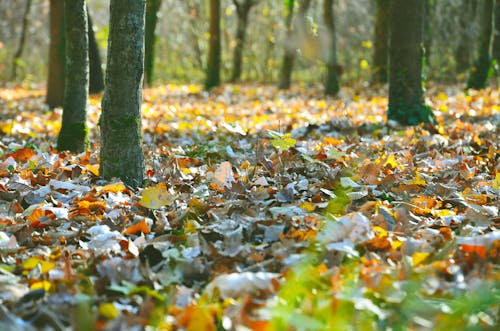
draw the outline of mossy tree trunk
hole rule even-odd
[[[205,89],[209,90],[220,85],[221,50],[221,34],[220,30],[221,8],[220,0],[210,0],[210,4],[209,39],[209,45],[206,74]]]
[[[461,13],[459,19],[459,36],[458,45],[455,54],[456,67],[455,70],[458,73],[463,73],[469,69],[473,52],[474,38],[474,29],[471,28],[473,22],[476,17],[477,11],[477,0],[462,0],[462,4]]]
[[[101,143],[100,158],[100,175],[106,179],[119,178],[127,184],[135,187],[143,185],[144,167],[144,160],[142,147],[141,116],[142,87],[144,67],[144,56],[145,0],[111,0],[110,7],[110,30],[109,34],[107,68],[105,89],[102,104],[102,112],[100,120]]]
[[[85,0],[65,0],[64,5],[66,45],[66,61],[65,71],[67,75],[65,82],[62,123],[57,142],[57,148],[60,150],[67,150],[80,153],[86,149],[87,141],[86,110],[88,93],[89,77],[88,34],[87,30],[88,26]]]
[[[295,2],[294,0],[290,0],[287,2],[286,13],[286,19],[285,24],[287,29],[286,34],[285,52],[283,57],[282,64],[279,76],[278,89],[289,89],[291,85],[291,78],[295,61],[297,50],[297,45],[294,43],[290,44],[290,41],[294,39],[294,34],[295,32],[292,25]],[[297,16],[297,28],[306,30],[306,22],[305,18],[311,2],[311,0],[302,0],[300,3],[299,10]]]
[[[161,0],[147,0],[146,3],[145,40],[145,57],[144,61],[145,73],[145,82],[147,86],[151,86],[154,78],[153,74],[154,70],[155,50],[156,38],[157,40],[156,32],[156,28],[158,20],[158,14],[161,4]]]
[[[323,10],[324,20],[325,25],[329,34],[330,42],[328,56],[326,77],[325,84],[325,94],[332,96],[334,96],[338,93],[340,89],[339,84],[337,64],[336,37],[335,19],[334,4],[334,0],[324,0],[324,6]]]
[[[234,83],[238,81],[241,77],[242,69],[243,50],[246,37],[246,33],[248,22],[248,16],[252,7],[259,1],[257,0],[233,0],[234,6],[235,4],[238,19],[237,23],[237,27],[235,41],[235,46],[233,52],[233,70],[231,80]]]
[[[388,120],[394,120],[403,125],[414,125],[424,122],[435,122],[434,116],[430,108],[426,107],[424,101],[422,85],[422,49],[424,22],[424,1],[418,0],[393,0],[391,5],[389,58],[390,64]]]
[[[481,29],[479,37],[478,52],[478,56],[474,65],[472,66],[467,84],[467,88],[478,89],[486,88],[488,76],[491,66],[492,59],[491,58],[490,48],[492,36],[493,24],[493,18],[494,0],[483,0],[481,14]]]
[[[89,47],[89,72],[90,70],[89,93],[92,94],[96,94],[102,92],[104,89],[104,81],[102,68],[101,66],[102,62],[99,50],[94,31],[90,13],[87,6],[88,33]]]
[[[64,0],[50,0],[50,38],[49,53],[48,76],[46,98],[47,105],[51,108],[59,107],[63,105],[64,89],[64,56],[65,52],[64,39]]]
[[[372,83],[377,84],[382,84],[387,83],[388,77],[388,70],[389,50],[388,46],[389,40],[389,34],[390,0],[375,0],[375,17],[374,40],[373,67]]]

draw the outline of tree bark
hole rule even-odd
[[[323,7],[324,21],[325,25],[329,34],[330,41],[328,57],[326,78],[325,83],[325,94],[332,96],[335,96],[339,91],[339,81],[337,71],[336,39],[335,15],[334,10],[334,0],[324,0],[324,9]]]
[[[156,27],[158,20],[158,14],[161,4],[161,0],[147,0],[146,5],[145,37],[145,57],[144,61],[145,73],[145,82],[147,86],[151,86],[154,78],[153,74],[154,70],[155,50],[156,38]]]
[[[140,109],[142,98],[142,84],[144,68],[144,56],[145,0],[111,0],[110,7],[110,28],[108,44],[107,74],[100,121],[101,142],[100,161],[100,174],[107,179],[115,177],[119,178],[125,183],[134,187],[143,185],[144,167],[144,160],[142,146],[141,119]]]
[[[64,37],[64,0],[50,0],[50,36],[49,55],[48,76],[46,100],[47,105],[51,108],[62,106],[64,93],[64,56],[65,52]]]
[[[481,29],[479,39],[478,57],[474,65],[471,69],[470,75],[467,84],[467,88],[478,89],[482,89],[486,87],[487,83],[488,74],[491,67],[491,56],[490,49],[493,26],[493,18],[494,0],[483,0],[482,6],[481,23]]]
[[[387,83],[388,78],[389,42],[389,28],[390,6],[390,0],[376,0],[375,3],[376,9],[375,20],[373,64],[374,71],[373,69],[372,84],[382,84]]]
[[[67,75],[65,82],[62,123],[61,130],[58,137],[57,146],[58,150],[67,150],[78,153],[82,152],[86,149],[87,141],[86,110],[88,93],[89,77],[88,36],[88,29],[87,14],[85,0],[65,0],[64,5],[66,45],[66,62],[65,71]]]
[[[14,53],[12,69],[11,80],[16,80],[17,76],[17,69],[19,65],[24,48],[28,23],[28,18],[32,3],[32,0],[27,0],[26,3],[25,10],[23,15],[22,28],[18,47],[15,53]]]
[[[236,44],[233,51],[233,71],[231,79],[231,82],[235,83],[240,79],[242,71],[243,50],[246,37],[246,31],[248,23],[248,16],[251,9],[257,2],[256,0],[245,0],[241,3],[237,0],[232,0],[235,5],[238,19],[237,26],[236,36],[235,40]]]
[[[474,38],[474,31],[471,27],[471,23],[476,18],[478,0],[462,0],[462,9],[459,21],[459,26],[458,28],[460,32],[458,46],[455,53],[456,67],[456,73],[463,73],[469,69],[473,52]]]
[[[221,36],[220,29],[221,7],[220,0],[210,0],[210,11],[209,34],[210,34],[206,76],[205,89],[209,90],[220,85],[220,77],[221,55]]]
[[[90,13],[87,6],[88,33],[89,47],[89,68],[90,72],[89,91],[90,94],[98,94],[104,90],[104,82],[103,73],[101,65],[102,62],[97,42],[96,40]]]
[[[390,41],[389,52],[390,66],[388,119],[396,121],[404,125],[414,125],[424,122],[435,123],[435,118],[430,109],[425,106],[423,94],[421,72],[422,74],[422,52],[421,45],[423,41],[424,17],[424,1],[418,0],[393,0],[391,8],[390,27]]]

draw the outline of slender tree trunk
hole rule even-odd
[[[327,69],[325,84],[325,94],[332,96],[335,96],[339,91],[339,81],[337,71],[336,39],[335,17],[334,6],[334,0],[324,0],[324,6],[323,10],[324,18],[324,22],[329,34],[330,41],[328,58]]]
[[[296,55],[296,45],[285,44],[285,52],[283,57],[282,66],[280,72],[278,87],[280,89],[289,89],[291,85],[291,78]],[[286,38],[288,42],[293,39],[294,33],[292,25],[294,6],[295,3],[294,0],[290,0],[288,3],[289,5],[287,9],[285,26],[287,30],[286,34]],[[312,0],[301,0],[300,6],[297,19],[298,19],[298,27],[302,29],[306,28],[305,16]]]
[[[432,112],[424,103],[421,74],[422,68],[422,52],[421,45],[423,41],[424,17],[424,1],[418,0],[393,0],[391,8],[390,27],[390,47],[389,51],[390,65],[388,119],[396,121],[404,125],[415,125],[422,122],[435,122]]]
[[[456,73],[463,73],[469,69],[473,52],[474,38],[474,29],[471,28],[471,22],[473,22],[477,13],[477,8],[478,0],[462,0],[462,5],[461,14],[459,20],[459,26],[458,28],[460,32],[458,46],[455,53],[456,65]]]
[[[145,52],[144,67],[145,73],[145,82],[147,86],[151,86],[154,78],[153,74],[154,70],[155,50],[156,38],[157,40],[156,31],[156,27],[158,20],[158,14],[161,4],[161,0],[147,0],[146,5],[145,37]]]
[[[63,105],[63,113],[61,130],[58,137],[57,146],[58,150],[69,150],[73,152],[82,152],[86,149],[87,141],[86,110],[89,80],[88,30],[87,14],[85,0],[65,0],[64,6],[65,22],[66,29],[65,33],[66,37],[66,74]]]
[[[64,93],[64,56],[65,52],[64,39],[64,0],[50,0],[50,38],[49,55],[48,76],[46,102],[50,108],[62,106]]]
[[[496,61],[497,73],[498,74],[500,74],[500,0],[496,0],[495,5],[495,11],[494,16],[495,14],[494,33],[493,39],[492,56],[495,61]]]
[[[220,77],[221,55],[221,36],[220,29],[221,7],[220,0],[210,0],[210,16],[209,31],[210,35],[209,44],[208,58],[207,63],[207,72],[206,76],[205,89],[209,90],[212,88],[220,85]]]
[[[474,66],[471,69],[470,75],[467,84],[467,88],[482,89],[486,87],[487,83],[488,74],[491,67],[491,57],[490,48],[492,36],[493,24],[493,18],[494,0],[483,0],[482,6],[481,23],[481,29],[479,39],[479,54]]]
[[[235,3],[238,18],[236,36],[236,44],[233,51],[233,71],[231,79],[231,82],[235,83],[240,79],[242,71],[242,66],[243,50],[246,37],[246,32],[248,20],[248,16],[251,9],[257,2],[254,0],[245,0],[241,3],[237,0],[233,0],[234,5]]]
[[[89,91],[90,94],[98,94],[104,90],[104,82],[103,73],[101,65],[102,62],[98,46],[96,39],[90,14],[87,7],[88,30],[89,50],[89,68],[90,72]]]
[[[202,52],[200,48],[199,41],[199,36],[197,32],[195,27],[198,22],[199,18],[199,14],[200,10],[197,2],[190,0],[179,0],[184,4],[185,4],[188,11],[189,15],[190,26],[188,31],[190,40],[195,56],[195,61],[197,66],[201,71],[204,68],[202,56]]]
[[[142,186],[144,173],[144,160],[142,146],[141,119],[140,109],[142,98],[142,85],[144,66],[144,56],[145,0],[111,0],[110,7],[110,28],[108,44],[108,54],[105,90],[102,105],[102,114],[100,120],[101,143],[100,160],[100,174],[107,179],[115,177],[119,178],[127,184],[133,186]]]
[[[390,0],[376,0],[375,3],[376,8],[375,21],[374,51],[373,58],[373,71],[372,82],[375,84],[386,83],[388,79],[388,70],[389,50],[388,46],[389,42],[389,26]]]
[[[14,55],[12,67],[11,80],[16,80],[17,76],[17,69],[19,65],[24,48],[28,23],[28,18],[32,3],[32,0],[27,0],[26,3],[25,10],[23,15],[22,28],[18,47]]]

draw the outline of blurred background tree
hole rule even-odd
[[[156,18],[155,37],[147,40],[155,41],[154,51],[146,54],[154,64],[154,74],[146,74],[149,84],[174,83],[205,83],[208,49],[210,0],[162,0],[156,14],[150,17]],[[442,82],[465,82],[471,65],[478,57],[479,40],[483,2],[489,0],[450,0],[444,1],[426,0],[427,13],[424,40],[427,49],[426,74],[427,79]],[[27,0],[0,1],[0,84],[16,83],[45,85],[49,72],[56,77],[62,76],[57,70],[49,69],[50,26],[49,21],[50,5],[62,4],[62,0],[32,0],[22,55],[16,59],[16,77],[12,80],[13,61],[23,29],[23,16],[26,11]],[[247,14],[248,25],[245,36],[239,78],[243,82],[257,82],[278,83],[282,63],[283,51],[289,40],[287,36],[285,1],[261,0],[255,2]],[[337,0],[334,5],[337,42],[337,62],[344,67],[341,85],[371,81],[380,66],[374,58],[374,52],[378,46],[375,36],[377,6],[383,0]],[[293,81],[299,83],[322,83],[326,75],[324,43],[326,39],[323,23],[323,1],[311,1],[303,17],[306,23],[307,39],[296,38],[301,42],[294,47]],[[221,53],[220,72],[221,83],[234,80],[235,73],[234,55],[240,45],[238,27],[242,20],[234,0],[220,0]],[[108,30],[109,0],[88,0],[88,4],[98,47],[102,55],[101,66],[105,67]],[[294,20],[297,21],[301,0],[296,0]],[[48,102],[54,106],[62,102],[62,92],[55,88],[59,92],[58,102]],[[247,0],[236,0],[241,5]],[[493,57],[496,49],[493,41]]]

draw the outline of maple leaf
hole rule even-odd
[[[140,203],[143,206],[150,209],[157,209],[169,204],[175,201],[173,197],[167,189],[165,183],[160,183],[155,186],[147,188],[142,191],[142,195]]]
[[[282,134],[275,131],[269,131],[269,133],[273,138],[271,141],[274,147],[279,149],[283,151],[286,151],[295,146],[296,142],[296,140],[292,138],[290,133]]]

